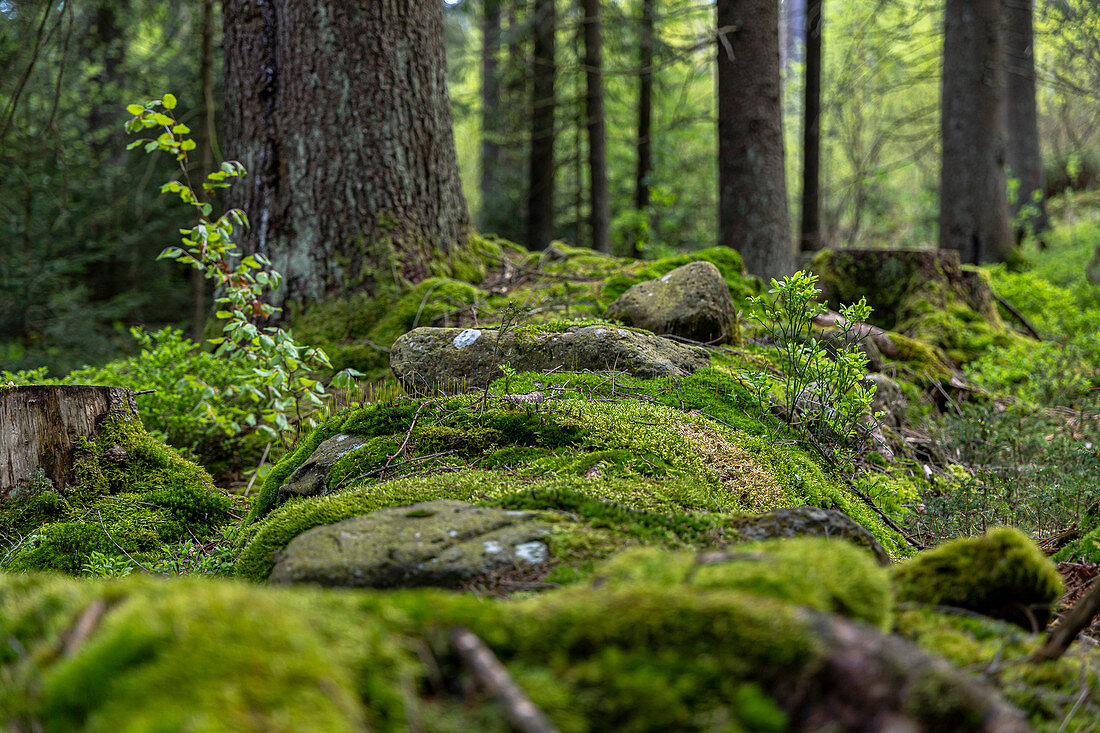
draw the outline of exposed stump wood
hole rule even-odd
[[[137,417],[137,409],[132,390],[114,387],[69,385],[31,385],[0,388],[0,499],[16,496],[40,474],[51,481],[56,490],[63,491],[74,483],[74,449],[82,438],[93,439],[98,426],[104,417],[113,413],[128,419]]]

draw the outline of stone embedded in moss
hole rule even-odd
[[[899,600],[941,606],[951,606],[971,610],[993,618],[1004,619],[1028,629],[1043,628],[1050,614],[1051,606],[1063,593],[1063,583],[1055,566],[1025,534],[1013,528],[997,528],[979,537],[956,539],[917,555],[894,570]]]
[[[324,493],[326,482],[335,464],[350,453],[364,447],[368,441],[357,436],[340,433],[320,443],[305,462],[301,464],[278,490],[278,500],[281,502],[293,497],[315,496]]]
[[[634,285],[609,306],[604,315],[608,318],[661,335],[670,334],[691,340],[709,343],[740,343],[737,315],[727,287],[718,268],[708,262],[694,262],[678,268],[658,278]]]
[[[501,366],[507,364],[518,371],[620,371],[643,378],[682,376],[709,365],[710,360],[705,350],[680,344],[656,336],[627,330],[608,325],[571,328],[563,333],[507,332],[500,336],[496,330],[418,328],[398,339],[390,353],[391,367],[398,378],[411,390],[460,389],[478,389],[486,386],[500,375]]]
[[[279,555],[268,581],[275,583],[314,583],[327,586],[390,588],[433,586],[454,588],[467,581],[493,571],[515,567],[537,567],[551,560],[547,541],[552,527],[529,513],[475,506],[462,502],[440,500],[380,510],[332,524],[317,527],[296,537]]]
[[[802,536],[818,536],[847,541],[868,550],[880,565],[890,565],[890,556],[871,532],[842,512],[835,510],[808,506],[776,509],[762,514],[733,521],[733,526],[742,539],[751,541]]]

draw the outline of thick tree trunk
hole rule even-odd
[[[482,19],[482,38],[481,59],[482,63],[481,106],[480,192],[481,196],[479,222],[482,229],[488,231],[492,229],[495,217],[501,207],[502,187],[500,177],[503,161],[501,142],[503,111],[501,107],[501,91],[499,61],[502,17],[501,0],[484,0]]]
[[[554,155],[555,133],[555,81],[556,77],[555,46],[556,16],[554,0],[534,0],[532,23],[534,34],[532,65],[532,91],[530,103],[531,118],[527,231],[527,248],[534,250],[544,249],[553,240],[554,224]]]
[[[641,211],[646,211],[650,203],[650,181],[653,169],[651,148],[652,136],[652,95],[654,80],[654,62],[656,41],[655,32],[655,0],[642,0],[642,12],[640,24],[639,59],[640,74],[639,80],[637,153],[637,162],[635,196],[635,207]],[[639,255],[635,244],[635,251],[631,253],[635,257]]]
[[[137,419],[137,411],[133,392],[123,388],[64,385],[33,385],[20,387],[0,387],[0,499],[15,498],[41,476],[50,481],[55,489],[63,491],[74,483],[73,449],[81,439],[93,439],[98,425],[108,413],[119,413],[127,419]]]
[[[1044,193],[1044,172],[1040,150],[1036,96],[1035,65],[1033,31],[1033,0],[1002,0],[1005,17],[1004,60],[1006,87],[1004,109],[1007,131],[1007,175],[1019,182],[1014,201],[1010,202],[1012,219],[1017,225],[1017,242],[1028,232],[1039,232],[1049,228]],[[1020,211],[1029,206],[1023,217]]]
[[[606,127],[604,108],[604,95],[600,6],[600,0],[582,0],[582,8],[584,15],[584,35],[586,78],[586,106],[588,145],[590,209],[589,219],[593,248],[601,252],[610,252],[610,209],[608,175]]]
[[[469,220],[459,178],[447,92],[442,3],[419,0],[325,0],[303,3],[286,0],[224,0],[226,156],[240,160],[250,172],[245,182],[231,189],[231,203],[246,210],[253,224],[242,237],[246,250],[268,256],[285,278],[276,302],[321,300],[361,289],[372,293],[378,280],[393,281],[395,272],[412,282],[427,276],[430,265],[464,245]]]
[[[789,274],[795,267],[795,251],[790,229],[785,177],[778,36],[779,0],[718,0],[716,4],[718,35],[719,244],[734,248],[740,252],[750,273],[768,278]]]
[[[200,165],[199,176],[203,179],[214,170],[214,158],[213,149],[216,137],[214,86],[214,46],[216,29],[214,0],[203,0],[203,19],[201,41],[200,81],[202,97],[202,117],[197,136]],[[205,277],[202,271],[194,268],[191,272],[192,339],[197,342],[202,340],[206,314],[206,304],[208,296]]]
[[[942,163],[940,197],[940,248],[958,251],[961,260],[967,264],[1007,260],[1013,245],[1010,232],[1005,173],[1005,120],[1001,107],[1003,96],[1001,0],[947,0],[945,8],[945,26],[942,98]]]
[[[821,248],[820,222],[820,147],[822,31],[823,27],[822,0],[808,0],[806,6],[805,29],[805,44],[806,62],[803,125],[803,177],[801,217],[801,252],[812,252]]]

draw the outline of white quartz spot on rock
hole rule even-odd
[[[456,349],[462,349],[472,344],[477,341],[481,334],[481,331],[477,329],[465,329],[454,338],[452,343]]]
[[[520,559],[526,562],[534,564],[539,564],[545,562],[549,556],[549,552],[547,547],[544,543],[536,541],[532,541],[516,545],[514,549],[515,555]]]

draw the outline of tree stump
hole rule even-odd
[[[0,499],[15,498],[40,475],[50,480],[57,491],[63,491],[74,483],[74,449],[81,438],[93,438],[102,419],[113,412],[128,420],[138,416],[134,394],[131,390],[113,387],[68,385],[32,385],[15,387],[0,386]]]

